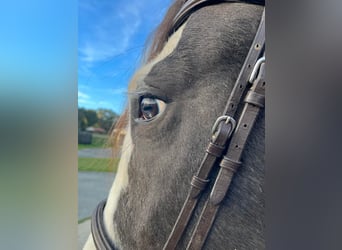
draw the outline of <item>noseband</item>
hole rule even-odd
[[[222,116],[217,118],[212,129],[212,137],[207,148],[197,174],[193,176],[188,194],[170,235],[164,246],[163,250],[172,250],[176,248],[179,241],[184,233],[203,192],[207,187],[210,181],[214,182],[209,196],[200,215],[187,247],[187,249],[195,250],[202,249],[206,239],[214,222],[221,203],[227,192],[234,174],[242,164],[240,160],[248,138],[258,115],[264,107],[265,97],[265,59],[264,55],[265,47],[265,12],[263,12],[262,18],[253,42],[231,93],[229,97]],[[91,231],[96,248],[100,250],[105,250],[116,249],[107,234],[103,222],[103,213],[106,201],[102,201],[97,207],[92,217],[91,226]],[[226,2],[242,2],[240,1],[210,0],[187,0],[181,9],[174,19],[172,28],[169,33],[169,36],[175,32],[187,19],[193,12],[205,6]],[[220,168],[215,180],[208,180],[209,175],[217,164]],[[240,113],[237,112],[238,108],[242,108]]]

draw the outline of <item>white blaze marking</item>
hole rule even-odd
[[[125,136],[124,141],[122,148],[122,153],[116,176],[107,200],[106,206],[104,212],[104,224],[109,236],[111,237],[117,247],[121,246],[120,245],[120,241],[118,237],[117,231],[113,224],[113,217],[116,210],[121,193],[128,185],[128,168],[130,159],[132,154],[133,148],[132,140],[130,132],[130,125],[128,125],[127,132]]]
[[[113,225],[113,219],[114,213],[117,207],[121,192],[128,184],[128,167],[133,147],[130,132],[130,126],[128,126],[127,131],[122,148],[122,153],[118,168],[118,171],[115,177],[115,179],[108,197],[106,205],[104,212],[104,224],[108,234],[112,240],[114,240],[116,246],[120,245],[115,228]],[[86,250],[96,249],[91,235],[90,235],[83,249]]]
[[[117,231],[113,222],[114,215],[117,208],[119,199],[122,192],[127,187],[129,182],[128,173],[128,169],[129,163],[133,149],[133,144],[130,132],[130,124],[129,124],[122,148],[123,152],[120,161],[115,179],[109,194],[104,212],[104,224],[107,231],[108,235],[112,240],[117,248],[121,249],[121,244],[119,236]],[[143,80],[148,74],[156,63],[160,62],[172,53],[178,44],[185,26],[186,26],[186,22],[178,29],[176,33],[171,36],[161,52],[157,57],[137,71],[133,77],[130,84],[129,89],[131,91],[135,89],[137,84],[137,80]],[[83,249],[88,250],[96,249],[91,235],[90,235]]]

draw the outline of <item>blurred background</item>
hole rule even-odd
[[[78,249],[79,226],[86,222],[96,202],[90,197],[104,198],[115,176],[115,167],[120,155],[112,155],[108,141],[109,123],[114,123],[125,107],[126,88],[131,74],[139,64],[145,41],[163,16],[170,2],[159,0],[146,1],[44,0],[1,1],[0,14],[0,249]],[[322,1],[270,1],[266,3],[267,76],[266,105],[266,205],[267,249],[341,249],[342,208],[341,195],[342,188],[341,137],[342,117],[340,109],[342,105],[341,68],[342,63],[341,2],[332,0]],[[79,141],[82,133],[88,134],[88,142]],[[97,174],[106,180],[99,184],[93,176]],[[94,183],[89,187],[81,183]]]

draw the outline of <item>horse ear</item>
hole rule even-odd
[[[121,150],[126,132],[128,121],[128,110],[127,107],[121,116],[120,116],[118,120],[113,127],[110,138],[110,145],[112,145],[113,156],[114,155],[119,155]]]

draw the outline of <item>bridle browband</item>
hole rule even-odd
[[[202,248],[214,222],[221,203],[227,192],[234,174],[242,164],[240,160],[248,138],[258,115],[264,107],[265,97],[265,11],[263,11],[262,17],[256,35],[230,95],[224,110],[223,115],[217,118],[212,129],[212,137],[206,149],[206,152],[198,170],[197,174],[193,176],[188,194],[170,235],[164,246],[163,250],[171,250],[175,249],[184,233],[203,192],[210,181],[208,178],[214,167],[219,162],[219,171],[215,179],[209,196],[201,212],[186,249],[197,250]],[[97,207],[93,214],[91,221],[91,231],[95,246],[100,250],[105,250],[116,249],[108,236],[105,229],[103,221],[103,213],[106,201],[102,201]],[[176,31],[187,19],[193,12],[204,6],[227,2],[242,2],[240,1],[210,0],[188,0],[184,4],[180,11],[175,17],[172,28],[169,33],[169,36]],[[237,109],[243,105],[241,112],[236,123]],[[247,86],[249,89],[247,93]]]

